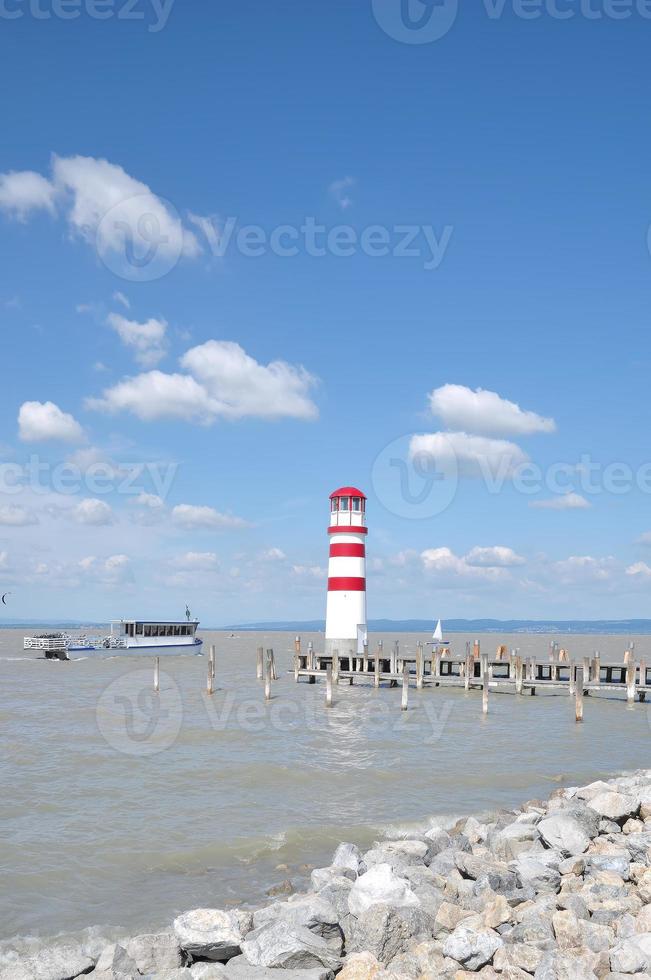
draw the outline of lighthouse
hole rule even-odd
[[[325,643],[326,655],[338,649],[340,656],[347,656],[351,650],[357,653],[358,629],[366,630],[366,595],[365,540],[367,534],[366,519],[366,497],[358,488],[347,486],[334,491],[330,496],[330,524],[328,532],[330,538]]]

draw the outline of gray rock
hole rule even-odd
[[[307,929],[326,940],[339,956],[342,951],[342,935],[339,925],[339,915],[335,908],[320,894],[299,896],[284,902],[280,902],[253,913],[253,926],[258,929],[281,919],[293,926]]]
[[[313,869],[310,877],[311,885],[314,891],[320,891],[334,881],[342,877],[346,877],[353,881],[357,878],[357,873],[346,867],[326,867]]]
[[[507,862],[517,858],[524,852],[532,850],[534,845],[540,841],[540,833],[537,827],[530,823],[516,821],[494,834],[489,835],[488,846],[497,859]]]
[[[276,968],[258,967],[251,965],[243,954],[230,960],[225,968],[225,980],[330,980],[334,975],[330,969],[323,967],[317,967],[306,969],[294,969],[288,970]],[[198,980],[204,980],[199,975]]]
[[[611,851],[590,853],[586,855],[586,870],[588,874],[603,871],[611,871],[618,875],[624,880],[628,880],[630,873],[630,853],[624,849],[614,849]]]
[[[373,867],[368,872],[357,879],[350,891],[348,900],[349,910],[353,915],[358,917],[374,904],[386,904],[396,907],[403,907],[408,906],[419,907],[420,903],[405,879],[397,876],[387,864],[381,864]]]
[[[592,968],[591,957],[575,955],[558,951],[546,953],[534,974],[535,980],[598,980]]]
[[[212,962],[214,963],[197,963],[191,966],[189,971],[192,980],[223,980],[229,980],[229,976],[224,965]],[[156,976],[153,980],[169,980],[164,974],[163,977]]]
[[[574,817],[559,813],[542,820],[537,827],[543,839],[549,846],[558,850],[568,857],[584,853],[588,848],[591,838],[584,828]]]
[[[112,944],[105,947],[98,960],[94,971],[89,975],[95,980],[135,980],[140,974],[136,963],[121,944]]]
[[[218,961],[225,961],[239,954],[243,938],[252,926],[252,914],[235,910],[229,911],[200,908],[185,913],[176,918],[173,925],[175,935],[180,947],[193,957]]]
[[[491,929],[474,928],[462,922],[444,942],[442,950],[445,956],[455,960],[462,964],[468,969],[474,971],[491,962],[497,950],[503,945],[503,941],[499,934]]]
[[[242,945],[242,951],[248,962],[254,966],[289,969],[311,969],[322,967],[331,970],[338,970],[341,965],[341,958],[331,948],[326,940],[307,929],[279,919],[248,934]]]
[[[0,967],[0,980],[68,980],[92,969],[95,964],[95,959],[86,955],[79,946],[65,945],[42,950],[32,955],[4,963]]]
[[[651,933],[644,933],[624,940],[610,951],[610,965],[613,972],[632,974],[651,970]]]
[[[348,899],[350,891],[353,885],[351,880],[342,876],[334,878],[317,893],[334,908],[339,919],[349,913]]]
[[[639,798],[615,792],[609,790],[598,794],[590,799],[589,806],[603,818],[618,822],[637,815],[640,805]]]
[[[418,939],[432,939],[434,930],[434,919],[420,908],[408,907],[396,907],[375,904],[353,921],[350,938],[347,942],[347,952],[370,952],[381,962],[385,964],[405,950]]]
[[[162,932],[164,933],[137,936],[125,942],[124,946],[128,955],[134,960],[141,974],[145,974],[161,972],[165,970],[177,969],[183,966],[183,960],[180,947],[175,935],[171,932]]]
[[[548,892],[557,893],[560,887],[561,879],[560,873],[552,867],[550,867],[538,860],[527,856],[523,856],[508,866],[515,871],[523,884],[529,884],[538,892]]]
[[[498,972],[502,972],[510,967],[521,969],[533,975],[542,960],[544,953],[539,949],[524,943],[510,942],[505,944],[496,951],[493,961],[493,965]]]
[[[349,843],[342,843],[337,848],[333,856],[331,864],[333,868],[344,868],[354,872],[356,876],[361,873],[360,869],[363,863],[361,853],[359,849],[356,845]],[[365,866],[362,870],[366,870]]]
[[[536,947],[542,950],[551,950],[555,944],[555,938],[550,919],[539,914],[534,910],[531,915],[515,926],[509,935],[509,942],[520,943]]]
[[[409,866],[429,865],[431,857],[428,843],[417,840],[403,840],[399,841],[388,841],[377,844],[363,856],[367,868],[380,864],[387,864],[398,871]]]
[[[647,863],[647,853],[651,847],[651,830],[640,833],[630,834],[623,837],[621,843],[631,854],[632,860],[636,862]]]

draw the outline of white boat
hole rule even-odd
[[[198,654],[202,652],[203,641],[196,634],[200,621],[188,619],[184,621],[136,620],[120,620],[111,622],[109,635],[96,637],[79,634],[75,635],[65,632],[41,636],[24,638],[24,650],[41,650],[47,659],[70,659],[71,655],[75,656],[99,653],[106,655],[145,655],[150,656]]]
[[[439,619],[436,627],[434,631],[432,639],[436,642],[443,642],[443,636],[441,620]]]

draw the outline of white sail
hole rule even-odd
[[[433,640],[438,642],[442,642],[443,636],[441,620],[439,618],[437,625],[433,634]]]

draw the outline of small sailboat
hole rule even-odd
[[[443,636],[441,620],[439,619],[433,634],[433,641],[441,643],[443,640]]]

